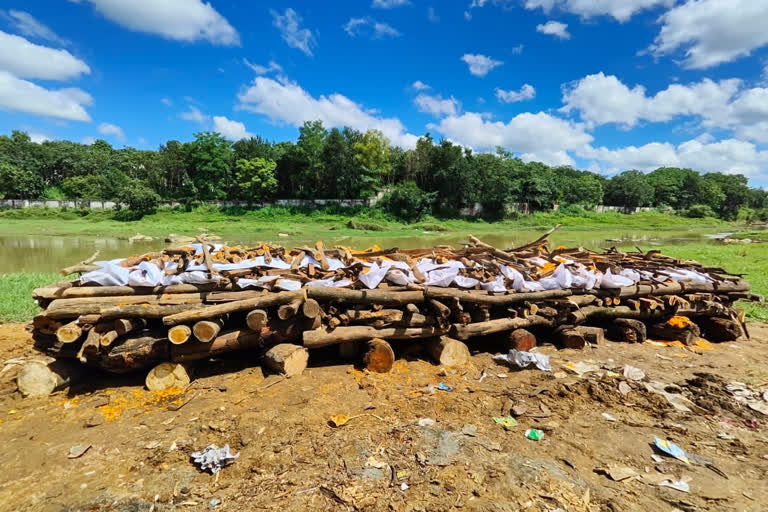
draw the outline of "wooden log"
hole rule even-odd
[[[101,314],[91,314],[89,315],[82,315],[77,319],[77,323],[82,326],[93,325],[98,324],[101,320]]]
[[[104,320],[127,319],[131,318],[152,319],[161,319],[167,316],[179,313],[200,309],[207,306],[201,304],[183,305],[156,305],[144,304],[140,305],[114,306],[106,308],[100,309],[100,315]]]
[[[188,369],[184,365],[179,363],[163,362],[151,369],[147,375],[144,383],[149,391],[160,391],[172,388],[183,390],[190,384],[191,380]]]
[[[146,328],[146,320],[139,318],[126,318],[124,319],[119,319],[115,320],[114,325],[114,329],[118,335],[122,336],[128,333],[137,330]]]
[[[628,318],[618,318],[613,320],[611,327],[615,337],[623,341],[630,343],[642,343],[646,341],[647,337],[647,330],[645,324],[639,320]]]
[[[426,301],[428,305],[435,315],[440,319],[447,320],[450,316],[451,312],[450,308],[441,302],[434,299],[430,299]]]
[[[168,326],[208,319],[225,315],[231,313],[285,304],[290,302],[299,297],[305,297],[305,290],[293,291],[274,293],[255,298],[215,305],[171,315],[167,316],[163,318],[163,323]],[[311,287],[311,289],[321,287]]]
[[[428,343],[427,347],[431,355],[436,362],[444,366],[458,366],[466,364],[470,361],[471,356],[467,345],[460,341],[446,336],[441,336],[440,338],[433,340]]]
[[[262,309],[254,309],[247,314],[246,319],[246,323],[250,329],[254,331],[258,331],[267,324],[268,318],[267,312]]]
[[[685,316],[675,316],[663,323],[654,323],[648,326],[648,335],[655,338],[672,341],[680,341],[687,345],[693,345],[700,336],[700,330],[698,326]]]
[[[731,319],[719,317],[703,317],[697,319],[697,323],[704,335],[705,339],[715,342],[722,342],[735,341],[743,335],[743,331],[739,323]]]
[[[389,289],[361,290],[352,290],[341,288],[322,287],[318,286],[307,287],[307,297],[315,299],[324,302],[336,301],[346,303],[373,304],[379,304],[385,306],[403,306],[409,303],[419,303],[424,302],[424,292],[419,290],[415,291],[411,290],[405,291],[393,291]]]
[[[543,317],[533,315],[526,318],[503,318],[492,320],[487,322],[471,323],[466,325],[454,324],[451,328],[451,336],[463,340],[476,336],[481,336],[505,331],[534,326],[551,326],[553,322]]]
[[[206,241],[202,237],[198,236],[196,239],[202,246],[202,250],[205,264],[209,274],[213,275],[218,273],[213,266],[213,262],[210,254],[210,250]]]
[[[174,295],[151,296],[94,297],[63,299],[53,300],[48,306],[44,315],[54,319],[64,319],[77,317],[84,315],[100,314],[105,320],[102,310],[109,307],[132,305],[193,305],[203,303],[200,294],[172,294]],[[112,317],[113,320],[121,317]]]
[[[77,341],[82,337],[83,333],[82,327],[78,324],[77,320],[61,326],[57,329],[56,334],[58,341],[65,344],[69,343],[73,343]]]
[[[345,327],[338,327],[332,330],[320,329],[305,331],[303,335],[303,342],[304,346],[311,349],[351,341],[360,341],[374,338],[391,339],[413,339],[434,337],[446,334],[446,330],[435,327],[411,328],[390,328],[378,329],[368,326],[349,326]]]
[[[92,262],[96,260],[100,252],[97,250],[92,256],[78,264],[68,267],[61,269],[60,272],[64,276],[76,273],[84,273],[99,269],[101,267],[97,265],[92,265]]]
[[[72,365],[70,361],[58,360],[50,363],[46,363],[42,361],[31,361],[24,363],[16,377],[16,382],[19,392],[25,397],[37,397],[46,396],[58,389],[60,389],[68,385],[80,375],[78,369]]]
[[[362,310],[348,310],[345,314],[350,323],[369,323],[381,327],[388,325],[392,325],[416,327],[428,326],[434,324],[434,321],[429,317],[419,314],[408,314],[400,310],[392,309],[383,309],[378,311]]]
[[[210,343],[201,343],[195,341],[180,345],[172,345],[170,348],[170,357],[172,362],[187,362],[205,359],[223,354],[231,351],[248,349],[262,346],[262,335],[259,331],[243,330],[236,330],[220,335]]]
[[[574,290],[549,290],[538,292],[515,293],[503,295],[491,295],[487,292],[479,293],[452,288],[426,287],[424,291],[426,298],[447,300],[454,298],[463,302],[493,306],[502,306],[515,303],[529,301],[568,297],[574,294]]]
[[[287,320],[295,316],[298,311],[301,307],[304,301],[304,296],[300,295],[291,300],[288,304],[285,304],[278,307],[278,317],[282,320]]]
[[[186,343],[192,335],[192,330],[186,325],[177,325],[168,329],[167,337],[170,342],[175,345],[180,345]]]
[[[309,299],[309,298],[303,301],[302,308],[302,313],[306,318],[313,319],[321,314],[322,310],[318,302],[314,299]]]
[[[223,325],[223,321],[212,321],[202,320],[204,321],[199,321],[194,324],[192,330],[195,337],[198,341],[205,343],[210,342],[217,337]]]
[[[109,297],[143,295],[155,295],[202,292],[209,292],[220,288],[219,284],[179,284],[166,286],[148,287],[116,286],[60,286],[56,287],[50,286],[39,288],[33,290],[33,297],[39,299],[79,298],[94,297]]]
[[[388,342],[379,338],[373,338],[368,341],[367,345],[367,349],[363,357],[363,364],[369,371],[377,373],[387,373],[393,368],[395,360],[394,352]]]
[[[488,306],[481,305],[473,308],[470,313],[472,322],[483,322],[491,320],[490,310]]]
[[[89,359],[88,363],[113,373],[128,373],[149,368],[161,362],[169,360],[168,340],[160,333],[129,333],[121,344],[113,346],[110,350],[101,352],[97,358]]]
[[[92,328],[88,332],[87,336],[76,355],[77,359],[82,363],[87,363],[88,359],[99,353],[101,346],[101,335],[96,328]]]
[[[34,331],[42,333],[42,334],[55,336],[58,329],[64,324],[48,317],[43,314],[39,314],[34,317],[31,323]]]
[[[509,333],[507,347],[508,350],[529,351],[537,346],[537,340],[534,334],[525,329],[520,328],[514,330]]]
[[[560,341],[565,348],[576,349],[582,349],[589,344],[597,345],[605,342],[604,330],[598,327],[580,326],[570,327],[560,330]]]
[[[307,349],[302,346],[293,344],[283,343],[270,348],[266,353],[264,357],[265,363],[271,370],[284,375],[288,378],[301,374],[306,369],[309,356]]]
[[[115,330],[110,330],[100,336],[100,346],[106,348],[110,347],[119,336]]]

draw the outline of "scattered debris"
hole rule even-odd
[[[201,471],[209,471],[213,474],[217,473],[223,468],[233,463],[240,455],[239,451],[235,456],[231,454],[229,445],[227,443],[222,449],[213,444],[205,448],[204,450],[192,453],[191,457],[194,463],[198,466]]]
[[[452,392],[453,390],[453,388],[448,386],[442,382],[440,382],[437,388],[439,390],[447,392]]]
[[[687,463],[685,464],[690,464],[690,461],[685,451],[683,450],[673,442],[655,437],[654,442],[655,447],[664,453],[681,461]]]
[[[70,448],[68,455],[68,459],[73,459],[78,458],[85,454],[91,447],[91,444],[85,444],[81,445],[76,445]]]
[[[683,479],[678,480],[664,480],[658,484],[659,486],[671,488],[684,493],[690,493],[690,487],[688,481]]]
[[[611,422],[615,422],[617,421],[615,417],[608,413],[604,412],[600,414],[603,415],[601,416],[607,420],[607,421]]]
[[[628,379],[634,381],[642,381],[645,377],[645,372],[638,368],[629,365],[625,365],[623,369],[623,376]]]
[[[518,426],[518,422],[515,418],[511,416],[505,417],[492,417],[493,421],[505,428],[507,430]]]
[[[524,369],[532,367],[536,367],[540,370],[550,372],[552,369],[550,363],[549,356],[535,352],[525,352],[512,349],[508,354],[500,354],[493,356],[493,360],[497,362],[503,362],[511,366],[515,366],[520,369]]]
[[[541,440],[545,433],[541,430],[535,429],[528,429],[525,433],[525,437],[530,440],[538,441]]]

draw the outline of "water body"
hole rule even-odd
[[[93,254],[96,250],[100,251],[99,259],[110,259],[159,250],[169,245],[162,238],[149,242],[131,242],[125,238],[109,238],[88,236],[0,235],[0,273],[21,272],[55,272],[64,267],[84,260]],[[553,245],[580,246],[596,249],[607,248],[613,246],[627,248],[638,246],[645,250],[655,246],[700,243],[713,243],[713,238],[723,234],[713,231],[651,231],[614,229],[603,231],[580,231],[563,228],[551,237]],[[349,236],[335,236],[325,232],[321,237],[326,246],[342,245],[357,249],[363,249],[376,245],[386,248],[395,247],[406,249],[429,247],[436,245],[450,245],[459,247],[467,241],[467,233],[426,233],[415,236],[383,236],[371,233]],[[483,235],[482,240],[499,248],[512,248],[529,242],[539,235],[532,230],[506,231]],[[313,244],[320,238],[304,234],[264,241],[291,247]],[[230,245],[244,244],[249,245],[254,244],[260,240],[245,237],[223,240]]]

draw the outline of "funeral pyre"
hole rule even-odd
[[[225,246],[198,239],[198,243],[111,261],[86,262],[62,270],[64,274],[81,273],[79,279],[53,284],[34,291],[34,297],[45,310],[35,317],[31,327],[37,348],[57,358],[75,358],[91,367],[121,373],[152,368],[161,363],[185,363],[218,357],[228,352],[250,351],[278,371],[289,372],[291,365],[303,366],[314,349],[338,344],[341,357],[356,358],[372,370],[387,370],[395,359],[390,341],[399,350],[403,344],[422,343],[438,361],[448,365],[468,357],[467,340],[492,337],[509,348],[528,350],[541,341],[575,349],[607,339],[637,343],[650,339],[675,340],[691,345],[701,337],[718,343],[747,335],[743,312],[733,306],[738,299],[756,299],[745,280],[724,270],[666,256],[657,251],[622,251],[615,248],[599,252],[582,248],[548,247],[551,232],[522,247],[502,250],[472,237],[462,249],[446,246],[412,250],[370,248],[361,252],[339,246],[327,249],[320,241],[313,247],[286,248],[274,245]]]

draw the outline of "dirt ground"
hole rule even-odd
[[[737,401],[724,386],[735,380],[762,394],[768,386],[768,325],[751,324],[752,339],[712,346],[712,350],[612,343],[581,351],[540,348],[551,357],[553,373],[530,369],[517,372],[494,362],[484,346],[467,368],[441,368],[413,354],[402,354],[391,374],[369,374],[335,362],[335,353],[313,353],[310,367],[303,375],[286,380],[276,375],[264,375],[254,362],[239,358],[214,362],[197,370],[197,379],[183,392],[151,393],[143,389],[143,375],[123,377],[90,376],[72,388],[44,398],[22,399],[5,372],[0,395],[0,510],[28,511],[312,510],[465,511],[768,511],[768,417]],[[216,475],[200,472],[190,460],[190,454],[211,444],[228,444],[240,458]],[[21,325],[0,325],[0,368],[11,358],[33,355],[30,338]],[[654,436],[674,441],[695,460],[689,465],[653,449]],[[579,377],[563,365],[592,361],[600,369]],[[646,372],[643,382],[622,377],[623,366],[629,364]],[[508,415],[513,407],[520,425],[506,429],[491,418]],[[652,382],[692,412],[676,410],[664,395],[645,389]],[[664,479],[689,481],[689,493],[660,485]],[[529,427],[545,431],[539,442],[525,438]],[[344,426],[332,427],[328,421],[339,414],[351,418]],[[453,391],[437,389],[441,381]]]

